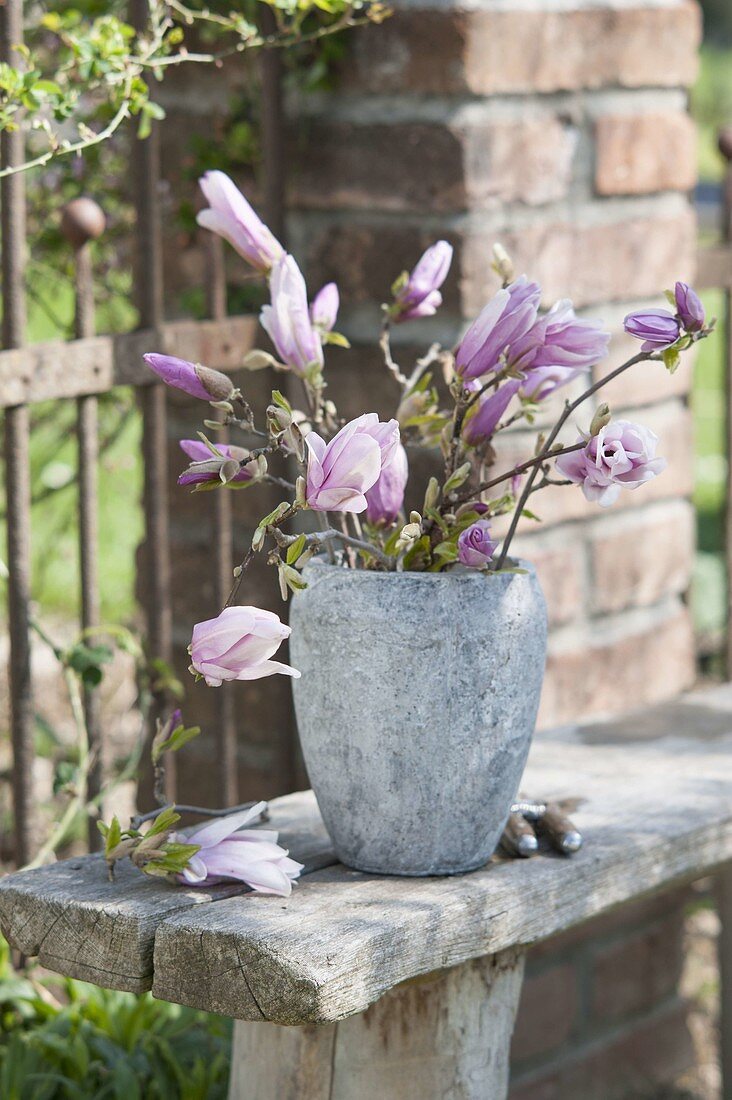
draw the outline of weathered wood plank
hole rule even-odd
[[[143,876],[128,863],[119,865],[115,883],[109,883],[103,859],[100,855],[71,860],[6,877],[0,884],[0,927],[8,941],[28,956],[37,956],[44,965],[63,974],[112,988],[138,992],[151,988],[154,935],[159,924],[172,913],[229,898],[245,889],[239,884],[224,884],[206,889],[187,889]],[[311,870],[326,866],[335,859],[311,791],[273,801],[267,827],[280,829],[280,842]]]
[[[483,958],[446,971],[441,971],[398,985],[364,1013],[335,1024],[292,1028],[240,1021],[235,1025],[229,1100],[409,1100],[423,1100],[427,1097],[448,1097],[452,1100],[501,1100],[507,1090],[510,1040],[523,977],[523,955],[508,951],[500,956]]]
[[[155,377],[141,358],[146,351],[161,351],[226,371],[239,369],[243,358],[254,345],[258,320],[250,315],[211,321],[182,321],[167,323],[158,330],[145,330],[117,336],[104,336],[64,342],[48,342],[0,352],[0,408],[28,403],[102,393],[118,385],[146,386],[155,382]]]
[[[535,941],[673,881],[700,875],[732,858],[732,698],[729,692],[715,699],[691,698],[665,713],[670,736],[657,738],[653,711],[621,721],[537,737],[524,783],[526,790],[550,798],[578,796],[586,800],[572,817],[586,837],[586,847],[571,860],[545,855],[529,861],[494,862],[485,869],[454,879],[400,879],[363,875],[338,865],[307,877],[288,900],[251,896],[233,898],[199,912],[192,910],[165,919],[156,936],[153,994],[244,1019],[266,1019],[285,1024],[334,1021],[362,1011],[397,983],[416,975]]]

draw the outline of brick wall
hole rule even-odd
[[[513,1041],[510,1100],[621,1100],[658,1095],[653,1086],[671,1082],[693,1062],[693,1050],[686,1019],[687,1007],[678,991],[682,971],[684,915],[690,892],[684,888],[629,905],[587,923],[572,933],[554,936],[530,952]]]

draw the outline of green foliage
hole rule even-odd
[[[55,157],[81,151],[106,140],[129,118],[138,117],[138,136],[147,137],[153,120],[164,118],[164,111],[155,99],[153,89],[173,64],[216,63],[250,48],[292,46],[313,41],[362,21],[381,21],[388,12],[375,0],[261,0],[244,4],[244,10],[232,11],[220,5],[184,4],[178,0],[174,7],[161,0],[149,0],[148,24],[138,35],[121,11],[97,9],[96,5],[50,4],[36,21],[27,46],[15,46],[16,62],[0,66],[0,129],[16,129],[20,125],[34,137],[36,147],[23,167],[46,164]],[[265,8],[272,12],[271,27],[260,18]],[[196,40],[189,45],[191,30]]]
[[[141,996],[109,991],[68,979],[26,977],[13,971],[6,942],[0,940],[0,1096],[5,1100],[136,1100],[224,1100],[227,1088],[230,1029],[229,1020]]]
[[[729,76],[732,69],[732,49],[706,45],[701,49],[699,74],[691,96],[692,112],[698,127],[698,149],[699,173],[702,180],[721,180],[724,171],[725,163],[717,147],[717,136],[720,128],[732,123],[732,81]]]

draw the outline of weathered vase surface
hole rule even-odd
[[[522,562],[525,573],[486,574],[456,569],[445,573],[383,573],[345,569],[315,559],[305,568],[306,588],[291,600],[291,662],[303,675],[293,686],[298,728],[309,776],[338,856],[345,864],[363,871],[409,875],[452,874],[474,869],[486,863],[496,847],[522,776],[534,728],[544,672],[547,628],[544,597],[532,566]]]

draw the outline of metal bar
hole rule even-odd
[[[216,708],[219,776],[218,783],[218,797],[222,806],[235,806],[238,800],[238,787],[235,714],[233,684],[222,684],[216,695]],[[211,494],[212,500],[213,543],[215,550],[215,595],[217,606],[224,607],[233,581],[233,532],[232,493],[223,488]],[[223,250],[221,238],[209,232],[206,236],[207,260],[207,304],[209,316],[214,320],[222,320],[226,314],[226,282]],[[227,433],[220,431],[216,438],[223,443],[228,441]]]
[[[85,632],[101,624],[98,562],[98,398],[92,394],[77,398],[77,438],[80,584],[81,590],[81,626]],[[68,203],[62,218],[62,229],[74,250],[75,300],[75,336],[79,339],[91,338],[96,334],[92,260],[89,242],[100,235],[104,228],[104,214],[91,199],[81,198]],[[84,711],[90,757],[86,794],[89,799],[96,798],[102,790],[104,774],[103,743],[99,690],[90,686],[84,686]],[[96,825],[96,818],[90,817],[88,821],[88,844],[90,851],[100,850],[102,839]],[[93,636],[88,635],[86,641],[93,642]]]
[[[721,1100],[732,1100],[732,864],[726,864],[718,875],[717,898],[720,927],[718,943],[718,954],[720,974],[720,1059],[722,1078],[722,1093]]]
[[[725,484],[725,510],[724,523],[727,618],[726,661],[727,678],[732,679],[732,592],[732,328],[732,291],[728,283],[724,292],[725,336],[725,437],[727,464]],[[732,242],[732,131],[722,131],[719,137],[719,148],[726,160],[726,169],[723,194],[721,236],[724,242]]]
[[[278,239],[285,243],[285,182],[284,119],[283,98],[283,67],[281,51],[277,49],[264,49],[261,54],[261,142],[265,221]],[[275,33],[277,28],[274,14],[269,8],[264,8],[261,16],[262,28],[265,34]]]
[[[13,758],[13,797],[15,828],[15,856],[19,866],[31,859],[33,840],[33,793],[32,782],[34,755],[30,639],[31,526],[30,507],[30,421],[28,407],[19,405],[7,409],[5,416],[5,449],[7,509],[8,602],[9,606],[11,731]],[[20,348],[25,342],[25,191],[23,174],[5,176],[0,184],[2,252],[3,347]],[[23,42],[23,0],[7,0],[0,8],[0,60],[12,65],[20,63],[13,47]],[[0,136],[0,160],[4,168],[21,163],[24,155],[23,132],[5,130]]]
[[[154,680],[156,660],[172,665],[171,564],[168,501],[168,455],[166,394],[162,385],[147,388],[142,397],[143,429],[145,540],[146,566],[146,618],[148,650]],[[160,165],[160,136],[158,124],[153,123],[149,138],[133,141],[133,151],[137,221],[137,292],[141,328],[159,328],[164,316],[163,282],[163,251],[159,191]],[[144,31],[148,24],[149,8],[147,0],[131,0],[131,20],[137,31]],[[165,716],[168,700],[165,690],[155,689],[150,722],[153,729],[157,719]],[[166,797],[172,801],[175,796],[175,755],[170,753],[166,762]]]

